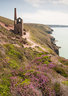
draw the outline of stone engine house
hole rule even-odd
[[[23,19],[19,18],[21,17],[17,18],[16,8],[14,8],[14,32],[15,34],[19,34],[19,35],[23,36]]]

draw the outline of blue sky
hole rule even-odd
[[[2,16],[12,19],[14,19],[14,9],[16,6],[17,10],[17,12],[18,18],[19,16],[23,18],[24,22],[30,23],[34,23],[47,24],[57,24],[68,25],[68,0],[0,0],[0,16]]]

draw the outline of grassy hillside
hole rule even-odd
[[[13,25],[13,21],[7,18],[0,16],[0,22],[2,22],[7,25]]]
[[[24,28],[28,31],[30,31],[30,34],[31,34],[31,38],[34,41],[40,44],[40,45],[43,46],[44,48],[47,48],[48,51],[52,52],[52,50],[51,49],[53,49],[53,46],[51,45],[51,36],[48,33],[52,33],[52,29],[49,27],[45,25],[42,25],[42,24],[24,24]],[[13,25],[13,21],[9,19],[0,16],[0,22],[3,22],[5,24],[9,26],[9,25]],[[52,48],[50,49],[50,48]],[[53,52],[54,53],[54,52]]]
[[[68,88],[68,60],[67,60],[56,55],[54,51],[52,49],[49,48],[52,47],[51,40],[50,41],[51,36],[47,33],[47,29],[49,31],[51,30],[48,26],[32,24],[25,24],[25,29],[28,31],[30,31],[31,37],[31,39],[38,43],[42,46],[47,46],[45,48],[49,49],[49,52],[38,52],[34,49],[30,48],[24,48],[23,43],[24,43],[24,39],[10,31],[8,31],[4,28],[1,25],[0,28],[0,96],[67,96]],[[7,24],[7,20],[5,17],[3,21],[2,22]],[[3,17],[1,18],[0,16],[0,22],[3,18]],[[8,23],[9,22],[12,21],[8,19]],[[28,43],[26,39],[25,43]],[[50,49],[52,52],[51,54]],[[4,22],[5,19],[6,22]],[[10,24],[12,24],[11,22]],[[48,46],[50,45],[50,47]]]
[[[54,53],[55,49],[58,50],[58,48],[52,44],[51,39],[53,38],[48,34],[52,33],[52,29],[48,26],[41,24],[24,24],[24,28],[28,31],[30,31],[31,36],[31,40],[32,40],[37,43],[44,47],[45,48],[51,53],[56,54]],[[7,19],[3,17],[0,16],[0,21],[8,25],[13,25],[13,21],[9,19]]]

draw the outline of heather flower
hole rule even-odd
[[[52,63],[47,65],[49,66],[47,67],[52,68],[56,67],[56,65]]]
[[[13,81],[18,78],[16,77],[11,77],[12,81],[11,82],[11,87],[10,87],[12,95],[14,96],[18,95],[23,96],[43,96],[41,95],[40,94],[39,90],[34,87],[32,83],[28,84],[30,85],[22,84],[24,85],[18,84],[16,87],[15,84],[16,82]]]
[[[47,64],[44,64],[44,67],[47,67]]]
[[[43,57],[48,55],[43,54],[45,55],[40,56]]]

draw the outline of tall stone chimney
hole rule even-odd
[[[17,18],[16,8],[14,8],[14,31],[16,31],[16,30]]]
[[[16,8],[14,8],[14,20],[18,19],[17,18]]]

